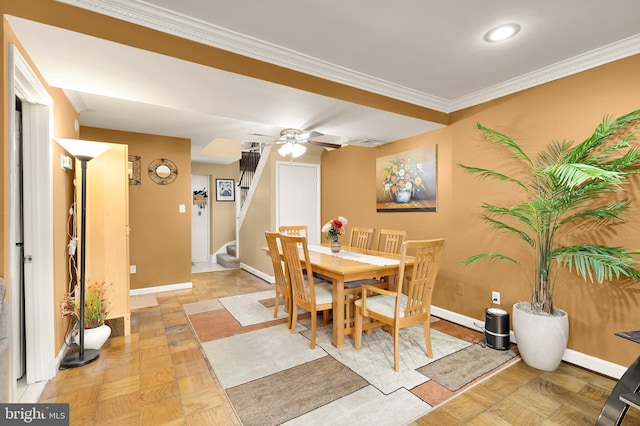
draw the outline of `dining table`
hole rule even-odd
[[[346,316],[348,312],[353,311],[347,309],[347,304],[351,303],[345,295],[345,282],[388,277],[392,283],[399,272],[399,255],[370,250],[360,249],[343,245],[338,253],[333,253],[328,244],[317,245],[309,243],[308,248],[310,266],[313,273],[320,275],[326,280],[331,280],[333,301],[333,327],[332,344],[339,348],[345,345],[345,336],[353,334],[353,319]],[[412,266],[413,257],[407,256],[404,264],[408,267]],[[301,252],[301,261],[306,269],[305,259]]]

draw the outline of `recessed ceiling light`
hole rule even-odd
[[[510,23],[496,27],[487,32],[484,36],[484,40],[488,42],[497,42],[505,40],[510,38],[516,35],[521,29],[520,25],[514,23]]]

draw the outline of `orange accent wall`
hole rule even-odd
[[[498,263],[463,266],[459,263],[473,254],[498,250],[512,254],[527,253],[521,242],[491,230],[481,219],[481,202],[508,203],[515,200],[509,184],[494,184],[463,172],[456,164],[461,163],[480,167],[497,168],[513,174],[514,167],[503,151],[482,140],[473,125],[477,122],[511,136],[532,156],[552,140],[574,140],[579,142],[591,134],[605,115],[621,115],[640,108],[640,54],[450,115],[452,124],[445,128],[372,149],[349,147],[324,153],[322,159],[322,220],[326,221],[338,215],[344,215],[352,225],[407,230],[409,239],[446,238],[446,246],[433,301],[434,305],[484,321],[484,309],[490,305],[492,289],[501,292],[502,307],[510,311],[514,302],[530,300],[529,288],[517,267]],[[576,274],[563,270],[559,275],[555,298],[556,305],[568,311],[570,318],[569,348],[625,366],[630,364],[638,355],[638,345],[615,336],[614,332],[639,329],[640,321],[640,283],[618,282],[604,285],[586,284]],[[375,158],[437,143],[438,169],[438,212],[376,213]],[[635,208],[626,215],[628,222],[589,239],[640,249],[640,176],[634,176],[629,195],[634,201]],[[586,229],[575,235],[576,242],[588,237]],[[463,284],[464,296],[457,295],[457,283]]]
[[[130,289],[138,289],[191,282],[191,211],[192,205],[191,182],[191,141],[187,139],[87,127],[80,127],[80,139],[123,144],[128,145],[129,155],[137,155],[141,157],[141,185],[129,185],[130,261],[130,265],[136,265],[137,273],[130,276]],[[160,185],[151,180],[147,172],[149,164],[157,158],[167,158],[175,163],[178,170],[177,179],[168,185]],[[185,213],[179,213],[179,204],[185,205]]]

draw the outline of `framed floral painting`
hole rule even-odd
[[[437,211],[437,144],[382,157],[376,158],[376,203],[378,212]]]

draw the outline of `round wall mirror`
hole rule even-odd
[[[169,167],[163,164],[157,167],[155,171],[156,175],[160,177],[161,178],[166,178],[170,176],[171,175],[171,171]]]
[[[165,185],[171,183],[176,179],[178,172],[176,165],[170,160],[163,158],[158,158],[150,163],[148,170],[149,177],[155,182],[161,185]]]

